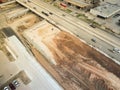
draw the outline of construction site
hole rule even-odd
[[[45,21],[43,21],[43,22],[36,26],[38,28],[36,29],[35,27],[31,29],[31,30],[26,31],[24,36],[26,37],[29,42],[30,40],[34,48],[32,50],[34,54],[40,63],[43,64],[44,61],[48,63],[49,63],[51,68],[47,68],[48,72],[50,72],[63,87],[67,90],[119,90],[120,87],[118,82],[120,82],[119,77],[120,79],[120,71],[119,73],[120,68],[119,65],[116,64],[107,57],[99,52],[93,48],[87,45],[75,36],[67,32],[59,30],[55,27]],[[46,59],[47,57],[48,62],[45,60],[44,59],[43,63],[39,57],[39,53],[43,53],[42,54]],[[43,65],[44,67],[48,67],[48,65]],[[52,72],[53,68],[56,71]],[[52,67],[52,71],[51,69]],[[58,77],[59,75],[59,79]]]
[[[10,8],[6,10],[6,7],[2,12],[6,17],[7,18],[0,17],[4,22],[4,26],[12,28],[12,29],[16,34],[19,39],[25,47],[28,52],[35,57],[37,62],[44,67],[47,72],[66,90],[120,90],[120,66],[116,63],[109,57],[93,47],[89,45],[68,30],[59,28],[46,20],[27,9],[19,5],[18,4],[17,8],[15,3],[15,7]],[[1,51],[4,45],[4,42],[0,41],[2,42],[1,47]],[[0,38],[2,39],[0,40],[4,40],[5,36]],[[3,35],[4,31],[0,34]],[[6,50],[3,52],[7,52]]]

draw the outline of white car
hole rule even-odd
[[[13,79],[12,84],[16,87],[20,86],[20,84],[18,80],[14,80]]]
[[[120,49],[116,48],[113,48],[113,52],[115,52],[120,53]]]
[[[5,86],[3,90],[10,90],[12,89],[8,86]]]

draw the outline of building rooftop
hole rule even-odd
[[[83,8],[84,7],[86,7],[90,5],[86,3],[79,0],[65,0],[65,1],[73,4]]]
[[[111,16],[120,11],[120,6],[116,4],[106,3],[106,4],[99,6],[93,9],[91,9],[90,13],[91,11],[91,13],[99,15],[103,17],[107,18]]]
[[[46,70],[39,64],[38,63],[35,58],[28,53],[26,49],[16,36],[12,36],[10,37],[6,39],[5,38],[6,44],[10,49],[16,53],[18,57],[17,58],[14,62],[9,62],[6,57],[5,57],[1,51],[0,52],[0,57],[1,55],[0,59],[3,61],[1,65],[0,63],[0,69],[1,73],[0,74],[2,74],[4,82],[1,82],[1,78],[0,79],[0,83],[1,83],[3,88],[4,85],[3,84],[9,79],[11,79],[11,77],[10,75],[11,73],[13,78],[15,76],[13,75],[20,71],[23,70],[24,70],[24,71],[29,79],[32,81],[28,82],[30,84],[23,85],[25,86],[24,90],[36,90],[40,88],[40,89],[45,90],[49,90],[47,89],[54,90],[63,90],[61,86],[59,86],[59,85],[51,76],[47,71],[46,73]],[[25,78],[22,79],[24,83],[28,83],[25,81],[29,81]],[[16,90],[22,90],[23,86],[19,85],[22,86],[18,88],[21,88]],[[1,88],[0,86],[0,90],[2,90]]]

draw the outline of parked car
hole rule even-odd
[[[116,23],[119,27],[120,25],[120,18]]]
[[[52,11],[51,13],[50,11],[49,14],[53,15]]]
[[[120,16],[120,14],[116,14],[112,17],[115,18],[116,18]]]
[[[20,84],[18,80],[13,80],[12,84],[16,87],[20,86]]]
[[[12,89],[8,86],[6,86],[2,89],[5,90],[10,90]]]
[[[16,90],[16,87],[11,83],[10,82],[9,86],[11,89],[12,90]]]
[[[9,84],[9,85],[4,87],[3,90],[16,90],[17,87],[21,85],[20,84],[18,80],[14,80],[10,83]]]

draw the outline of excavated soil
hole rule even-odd
[[[55,59],[57,63],[57,65],[52,65],[54,68],[59,74],[64,81],[65,84],[69,85],[69,90],[120,90],[119,81],[120,83],[120,66],[113,62],[111,59],[100,53],[93,48],[92,48],[79,40],[79,39],[72,35],[66,32],[60,31],[55,37],[51,39],[48,37],[45,38],[49,38],[48,41],[44,38],[42,41],[50,50],[54,56]]]

